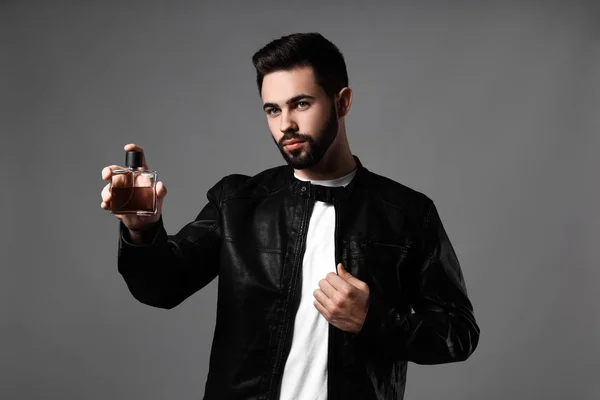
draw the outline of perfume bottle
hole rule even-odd
[[[157,172],[143,168],[142,159],[142,153],[138,151],[128,151],[126,154],[125,169],[117,169],[112,171],[112,175],[110,189],[112,196],[110,203],[110,213],[117,214],[155,215],[157,211],[157,197],[156,192]]]

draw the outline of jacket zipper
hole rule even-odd
[[[290,326],[293,322],[295,307],[298,297],[300,294],[297,289],[299,277],[301,271],[303,256],[303,250],[305,246],[308,221],[307,216],[309,215],[310,199],[307,199],[305,203],[305,209],[303,213],[300,229],[298,233],[299,237],[299,242],[297,248],[296,262],[293,267],[289,291],[293,294],[288,296],[285,307],[284,324],[278,346],[278,354],[275,361],[274,373],[271,379],[270,389],[268,398],[274,400],[278,399],[283,376],[283,371],[285,366],[283,362],[285,353],[288,353],[291,342],[288,338],[290,337]]]
[[[339,397],[336,388],[337,386],[335,380],[337,378],[335,374],[336,368],[335,350],[336,342],[335,338],[336,332],[333,325],[329,324],[328,347],[328,358],[327,369],[328,373],[327,386],[327,400],[335,400]],[[335,267],[337,274],[337,264],[342,261],[340,256],[340,247],[338,246],[339,232],[339,227],[340,223],[339,218],[340,213],[339,211],[340,203],[334,199],[335,218],[334,241]]]

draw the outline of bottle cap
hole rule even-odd
[[[142,159],[143,153],[138,151],[129,151],[127,152],[126,153],[126,167],[130,167],[135,169],[143,166]]]

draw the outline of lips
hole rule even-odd
[[[298,142],[296,143],[284,146],[285,149],[289,150],[289,151],[298,149],[302,147],[303,146],[303,142]]]
[[[293,139],[284,142],[284,148],[289,151],[295,150],[301,147],[305,141],[303,140]]]
[[[284,147],[290,145],[298,143],[302,143],[303,141],[304,140],[292,139],[294,140],[289,140],[284,142]]]

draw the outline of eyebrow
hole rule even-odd
[[[286,105],[287,104],[295,103],[303,99],[316,99],[316,97],[306,94],[300,94],[298,95],[293,97],[286,101]],[[263,106],[263,110],[265,110],[270,107],[278,107],[278,105],[274,103],[265,103]]]

